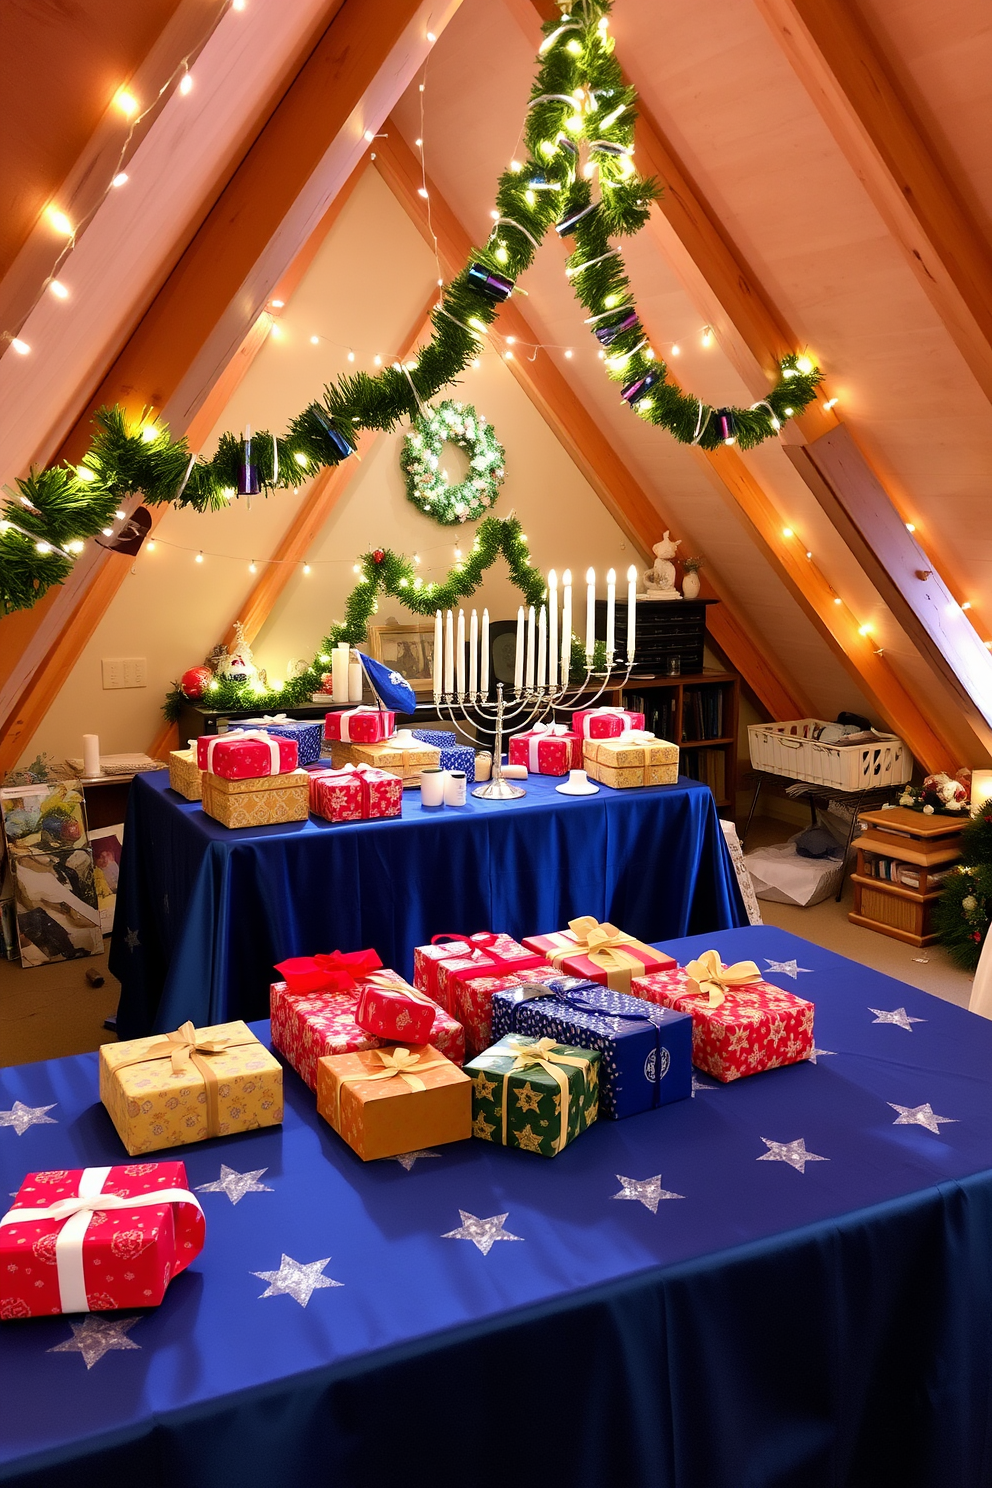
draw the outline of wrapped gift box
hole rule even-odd
[[[270,988],[271,1033],[273,1047],[281,1053],[311,1089],[316,1089],[318,1061],[326,1056],[377,1048],[385,1041],[359,1027],[356,1018],[358,995],[356,991],[293,991],[286,982],[276,982]],[[461,1026],[436,1004],[429,1042],[459,1067],[465,1060],[465,1037]],[[383,971],[380,977],[392,979],[399,991],[407,989],[407,984],[394,972]]]
[[[548,966],[544,956],[530,951],[506,934],[481,933],[471,937],[471,946],[462,954],[427,963],[433,970],[434,999],[465,1028],[466,1048],[470,1056],[482,1051],[492,1042],[490,1004],[493,991],[513,984],[521,977],[529,981],[531,971],[548,972]]]
[[[531,773],[551,775],[566,775],[572,768],[581,768],[583,763],[582,737],[563,725],[538,725],[527,732],[511,737],[509,741],[509,764],[524,764]]]
[[[263,731],[232,730],[220,735],[201,736],[196,740],[198,766],[206,773],[231,781],[236,781],[283,775],[295,771],[298,765],[298,747],[295,739],[271,737]]]
[[[410,986],[385,985],[373,976],[364,983],[356,1004],[355,1019],[360,1028],[379,1039],[388,1042],[396,1040],[413,1044],[429,1043],[437,1008],[426,996]]]
[[[597,983],[572,977],[551,978],[543,986],[520,986],[495,993],[492,999],[492,1028],[494,1040],[511,1033],[556,1039],[559,1043],[597,1050],[600,1054],[600,1117],[620,1119],[691,1096],[692,1017],[604,987]]]
[[[635,729],[643,730],[645,721],[644,714],[613,707],[602,707],[588,710],[578,710],[572,714],[572,729],[583,739],[601,739],[617,737],[623,733]]]
[[[3,1275],[0,1319],[9,1320],[65,1313],[96,1312],[159,1306],[170,1281],[194,1261],[204,1243],[204,1218],[198,1199],[189,1191],[184,1163],[174,1161],[30,1173],[22,1182],[10,1210],[0,1220],[0,1269]],[[73,1199],[88,1200],[106,1195],[106,1205],[94,1210],[85,1205],[65,1217],[53,1218],[47,1212],[55,1205],[69,1205]]]
[[[414,974],[413,979],[415,987],[424,992],[435,1001],[439,1002],[438,987],[438,968],[442,961],[457,957],[470,955],[473,945],[483,945],[492,939],[490,932],[479,932],[473,936],[458,938],[441,935],[435,937],[430,944],[414,948]]]
[[[625,934],[609,923],[600,924],[590,915],[570,921],[566,931],[523,938],[524,946],[546,958],[558,972],[600,983],[615,991],[632,993],[632,977],[673,968],[677,965],[673,958]]]
[[[472,1130],[472,1083],[462,1070],[431,1046],[391,1045],[321,1058],[317,1067],[317,1110],[365,1162],[469,1138]]]
[[[196,749],[191,748],[184,750],[169,751],[169,767],[170,787],[187,799],[193,801],[200,801],[202,797],[202,773],[197,762]]]
[[[650,733],[641,731],[622,734],[617,738],[584,741],[583,760],[588,777],[616,789],[676,784],[678,778],[679,750],[677,745],[658,739]]]
[[[318,762],[321,755],[323,725],[320,720],[293,720],[281,715],[245,721],[244,727],[250,729],[258,728],[263,729],[272,736],[296,740],[298,748],[297,764],[301,767]]]
[[[457,741],[455,732],[442,730],[411,729],[414,738],[421,742],[443,750],[456,747]]]
[[[457,745],[452,747],[441,749],[439,763],[441,768],[449,771],[464,770],[467,785],[473,784],[475,780],[475,750],[469,746]]]
[[[511,1033],[470,1061],[465,1068],[472,1081],[472,1135],[481,1139],[553,1157],[595,1120],[598,1112],[600,1055],[596,1050],[558,1044],[551,1038],[534,1039]]]
[[[204,773],[202,807],[207,814],[231,829],[286,823],[306,820],[309,813],[309,771],[299,770],[289,773],[242,780],[229,780],[216,775]]]
[[[396,747],[385,741],[372,744],[347,744],[335,742],[331,746],[332,762],[336,769],[349,764],[359,765],[364,764],[400,776],[405,785],[419,787],[419,774],[424,767],[440,765],[440,749],[412,739],[408,747]]]
[[[241,1020],[197,1030],[190,1022],[175,1032],[100,1046],[100,1096],[129,1154],[134,1156],[156,1150],[280,1124],[283,1118],[282,1067]]]
[[[340,769],[322,769],[309,772],[309,808],[312,813],[332,822],[340,822],[397,817],[402,813],[403,780],[398,776],[367,766],[346,765]]]
[[[326,714],[324,726],[324,738],[329,741],[369,744],[386,739],[395,731],[395,713],[367,705],[355,708]]]
[[[690,1013],[693,1021],[693,1064],[725,1083],[750,1075],[808,1059],[813,1051],[814,1004],[762,980],[754,963],[740,963],[724,969],[717,952],[709,952],[683,969],[635,977],[632,987],[637,997]]]

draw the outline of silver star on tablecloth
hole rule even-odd
[[[958,1118],[948,1118],[935,1114],[928,1102],[916,1107],[907,1107],[892,1102],[888,1102],[891,1108],[896,1110],[899,1114],[893,1125],[914,1124],[924,1127],[933,1133],[939,1135],[939,1125],[944,1124],[954,1124]]]
[[[908,1014],[903,1006],[891,1011],[881,1010],[874,1008],[868,1008],[876,1015],[872,1022],[878,1024],[892,1024],[911,1032],[913,1023],[928,1021]]]
[[[428,1150],[417,1150],[393,1156],[388,1159],[400,1163],[407,1172],[411,1170],[418,1159],[439,1158],[441,1154]]]
[[[508,1213],[482,1219],[459,1209],[462,1224],[459,1228],[443,1234],[441,1238],[463,1239],[470,1240],[484,1255],[488,1255],[495,1241],[522,1241],[523,1237],[516,1236],[504,1230],[503,1226],[508,1217]]]
[[[665,1190],[661,1186],[661,1175],[656,1175],[646,1180],[636,1180],[617,1174],[617,1179],[622,1183],[622,1190],[610,1197],[616,1200],[628,1200],[640,1202],[653,1213],[657,1213],[658,1205],[661,1200],[684,1199],[683,1195]]]
[[[28,1107],[18,1100],[14,1100],[11,1110],[0,1111],[0,1127],[13,1127],[18,1136],[23,1135],[26,1130],[35,1124],[58,1124],[57,1119],[48,1117],[45,1113],[54,1107],[58,1103],[53,1103],[35,1108]]]
[[[270,1283],[259,1299],[280,1295],[289,1295],[305,1309],[314,1290],[342,1286],[342,1283],[322,1275],[323,1270],[329,1262],[329,1257],[309,1263],[300,1263],[283,1253],[279,1270],[275,1271],[252,1272],[251,1274]]]
[[[784,961],[777,961],[766,958],[767,970],[765,975],[777,973],[785,974],[796,981],[798,973],[809,973],[812,969],[798,966],[795,959]]]
[[[80,1321],[69,1320],[74,1337],[46,1351],[51,1352],[77,1352],[82,1354],[87,1371],[109,1351],[118,1350],[138,1350],[141,1346],[125,1335],[141,1318],[136,1316],[109,1318],[100,1314],[89,1314]]]
[[[140,943],[137,930],[128,927],[125,937],[127,948],[131,951],[140,946]]]
[[[781,1143],[761,1137],[761,1139],[769,1150],[759,1156],[756,1161],[780,1161],[788,1164],[804,1175],[806,1163],[814,1161],[829,1161],[829,1159],[806,1150],[804,1138],[800,1138],[788,1143]]]
[[[817,1065],[818,1057],[831,1057],[835,1055],[836,1051],[832,1051],[815,1047],[806,1061]]]
[[[704,1081],[693,1072],[692,1074],[691,1093],[693,1098],[698,1091],[708,1091],[720,1088],[717,1084]]]
[[[221,1192],[226,1194],[233,1205],[238,1203],[247,1193],[260,1192],[272,1193],[274,1189],[257,1182],[268,1168],[241,1173],[222,1163],[218,1180],[197,1186],[197,1192]]]

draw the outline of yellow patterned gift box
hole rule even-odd
[[[307,820],[309,813],[309,771],[300,769],[291,772],[249,779],[229,780],[207,772],[203,773],[203,810],[228,828],[242,828]]]
[[[590,778],[608,786],[619,789],[672,784],[677,782],[679,765],[679,747],[646,731],[632,730],[612,739],[586,739],[583,745],[583,764]]]
[[[195,747],[184,750],[171,751],[169,755],[169,772],[171,788],[189,800],[198,802],[202,797],[201,772],[197,764]]]
[[[283,1118],[282,1067],[241,1020],[197,1030],[190,1021],[174,1032],[100,1047],[100,1096],[128,1153],[132,1156],[281,1123]]]
[[[331,761],[335,768],[341,768],[348,764],[356,765],[365,764],[400,777],[406,786],[419,785],[419,773],[423,768],[439,766],[441,752],[439,748],[413,740],[408,748],[390,747],[390,741],[362,744],[353,744],[331,741]]]

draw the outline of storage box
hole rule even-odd
[[[511,1033],[466,1064],[466,1072],[472,1079],[472,1136],[545,1156],[555,1156],[594,1121],[598,1112],[600,1054],[594,1050],[561,1045],[549,1038],[535,1039]]]
[[[336,712],[330,712],[325,716],[324,735],[325,740],[346,743],[373,743],[389,737],[395,730],[395,713],[367,705]]]
[[[814,1004],[762,980],[755,964],[747,962],[724,968],[717,952],[712,951],[681,969],[633,978],[633,992],[643,999],[690,1013],[693,1020],[693,1064],[726,1084],[746,1076],[808,1059],[813,1051]]]
[[[317,1111],[365,1162],[469,1138],[472,1127],[472,1084],[464,1072],[429,1045],[391,1045],[319,1059],[317,1083]]]
[[[202,773],[198,764],[194,747],[184,750],[169,751],[169,767],[170,787],[175,791],[190,801],[200,801],[202,797]]]
[[[309,808],[312,813],[332,822],[341,822],[398,817],[402,811],[403,782],[400,776],[366,766],[347,765],[340,769],[323,769],[309,772]]]
[[[602,707],[588,710],[578,710],[572,714],[572,729],[583,739],[602,739],[620,736],[623,733],[635,729],[643,730],[645,721],[644,714],[613,707]]]
[[[581,736],[562,725],[538,725],[530,730],[509,738],[509,764],[525,765],[531,773],[551,775],[566,775],[572,768],[583,768],[583,742]]]
[[[294,720],[281,715],[246,721],[244,727],[250,729],[258,728],[263,729],[272,736],[296,740],[298,748],[297,765],[302,767],[318,762],[321,755],[323,724],[321,720]]]
[[[678,778],[679,762],[679,747],[642,731],[623,734],[615,739],[586,740],[583,749],[584,766],[589,778],[616,789],[676,784]]]
[[[331,747],[332,765],[338,769],[348,764],[359,765],[364,764],[399,776],[407,786],[419,788],[421,770],[429,766],[439,767],[441,750],[414,740],[409,747],[392,747],[385,741],[372,744],[349,744],[334,742]]]
[[[203,1247],[204,1217],[197,1197],[189,1190],[184,1163],[176,1161],[29,1173],[20,1185],[13,1204],[0,1221],[0,1270],[3,1276],[0,1320],[67,1314],[159,1306],[170,1281],[192,1263]],[[51,1206],[92,1199],[106,1195],[106,1204],[95,1211],[86,1204],[63,1218],[50,1217]]]
[[[100,1046],[100,1100],[103,1102],[130,1156],[157,1150],[279,1124],[283,1120],[282,1068],[241,1020],[199,1029],[189,1022],[173,1033]]]
[[[298,747],[295,739],[270,737],[265,731],[249,730],[230,730],[225,734],[198,737],[196,744],[199,769],[214,776],[233,781],[282,775],[295,771],[298,765]]]
[[[202,806],[204,811],[227,827],[234,829],[307,820],[309,812],[309,774],[305,769],[288,773],[251,779],[231,780],[204,772]]]
[[[675,968],[677,964],[673,958],[626,934],[607,922],[600,924],[591,915],[570,920],[568,929],[561,932],[525,937],[523,943],[525,947],[544,956],[558,972],[600,983],[615,991],[631,993],[631,978],[649,972]]]
[[[844,793],[906,784],[912,777],[913,759],[908,747],[895,735],[878,733],[875,740],[860,745],[821,744],[815,736],[828,725],[824,720],[809,718],[792,721],[748,726],[750,759],[753,767],[764,772],[827,786]]]
[[[571,977],[552,977],[542,986],[521,986],[496,992],[492,999],[492,1028],[494,1040],[511,1033],[551,1038],[563,1044],[598,1050],[600,1054],[600,1117],[620,1119],[691,1096],[692,1016],[611,990],[593,982]]]

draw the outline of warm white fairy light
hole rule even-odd
[[[673,356],[679,356],[681,353],[680,345],[676,344],[671,345],[671,350],[670,354]]]
[[[122,509],[117,509],[114,514],[116,519],[120,521],[126,520],[126,512]]]
[[[106,527],[101,529],[102,533],[105,537],[110,537],[113,535],[113,531],[112,527]]]
[[[426,200],[429,196],[428,192],[425,187],[422,186],[417,189],[417,193],[421,198]]]
[[[188,71],[183,74],[179,84],[179,91],[181,95],[185,96],[189,94],[193,87],[193,79]]]
[[[272,309],[283,309],[286,303],[281,299],[274,299],[270,302]]]
[[[116,106],[125,117],[130,118],[138,111],[138,100],[125,88],[121,88],[115,96],[114,101]]]
[[[783,538],[787,539],[792,538],[794,534],[793,530],[789,527],[785,527],[782,531]]]
[[[701,343],[704,348],[709,348],[712,344],[714,338],[712,330],[708,325],[703,330],[701,338]]]
[[[312,335],[310,338],[310,343],[313,345],[318,345],[321,338],[317,335]]]
[[[830,411],[836,406],[839,401],[838,397],[832,397],[823,404],[825,411]]]
[[[112,178],[111,185],[114,188],[119,188],[126,184],[129,178],[128,174],[124,171],[120,171]]]
[[[380,355],[376,354],[373,359],[374,365],[378,367],[382,365],[382,358]]]
[[[916,529],[915,523],[910,522],[905,523],[906,529],[910,534],[915,533]]]
[[[309,563],[305,562],[302,570],[304,575],[310,575],[311,571],[311,567]]]
[[[51,204],[46,210],[45,214],[52,227],[61,234],[68,237],[72,237],[75,230],[71,221],[65,212]]]
[[[201,550],[200,552],[196,553],[195,562],[201,564],[204,562],[204,556]]]
[[[14,351],[21,355],[28,355],[31,349],[29,344],[19,337],[13,337],[10,343]]]
[[[146,548],[146,552],[151,553],[155,551],[157,544],[152,538],[145,546]]]
[[[69,297],[69,291],[58,279],[52,279],[48,286],[50,293],[56,298],[64,300]]]

